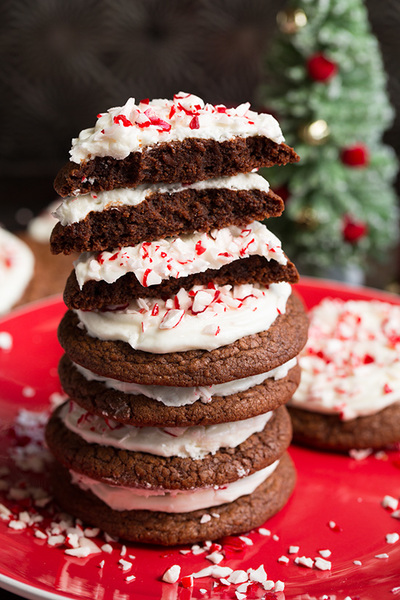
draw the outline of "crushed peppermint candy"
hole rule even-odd
[[[332,563],[329,561],[325,559],[320,557],[316,557],[315,560],[314,565],[317,569],[325,571],[326,570],[331,570],[332,566]]]
[[[181,567],[179,565],[175,564],[176,565],[173,565],[165,571],[162,577],[162,581],[169,583],[176,583],[179,579],[181,571]]]
[[[304,567],[312,569],[314,565],[314,561],[312,558],[304,556],[303,556],[301,557],[296,557],[294,560],[295,564]]]
[[[203,524],[210,522],[212,518],[210,514],[204,513],[206,514],[203,514],[200,520],[200,523]]]
[[[396,532],[394,533],[390,533],[386,535],[386,542],[389,544],[393,544],[398,542],[400,538],[400,535]]]
[[[399,499],[393,497],[389,495],[385,495],[383,499],[382,500],[382,506],[390,511],[396,511],[399,507]]]
[[[300,385],[290,402],[294,406],[319,413],[338,414],[343,421],[377,413],[392,404],[400,401],[400,306],[385,302],[357,300],[342,301],[338,299],[327,298],[310,311],[310,325],[308,341],[299,358],[299,363],[302,369],[302,377]],[[351,450],[350,455],[357,460],[361,460],[373,452],[368,448],[364,450]]]
[[[12,349],[13,343],[13,338],[11,334],[7,332],[3,331],[1,332],[0,333],[0,350],[2,350],[8,352]]]

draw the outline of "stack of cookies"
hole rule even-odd
[[[291,424],[285,407],[300,381],[296,357],[306,342],[307,320],[301,302],[291,294],[291,284],[299,278],[295,267],[285,255],[277,238],[259,221],[282,214],[283,203],[256,171],[259,167],[298,161],[296,153],[284,143],[279,126],[273,116],[252,112],[247,103],[234,109],[206,104],[195,95],[179,93],[172,100],[130,101],[99,116],[95,128],[83,130],[72,146],[70,163],[60,171],[55,184],[57,192],[66,198],[57,211],[59,221],[52,233],[51,245],[53,253],[81,253],[66,284],[64,297],[68,310],[59,327],[59,340],[66,353],[58,366],[61,383],[70,400],[55,411],[47,425],[47,444],[58,462],[53,490],[62,507],[76,516],[124,539],[168,545],[193,542],[246,531],[261,524],[285,505],[295,484],[295,470],[286,451],[291,439]]]

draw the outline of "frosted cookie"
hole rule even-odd
[[[94,127],[82,131],[72,144],[71,161],[59,173],[55,182],[55,189],[62,197],[124,187],[135,187],[140,184],[161,182],[190,184],[197,181],[249,172],[256,168],[299,161],[297,154],[286,145],[278,123],[271,115],[254,113],[248,103],[229,109],[222,105],[214,106],[207,104],[200,98],[191,94],[179,93],[171,100],[144,100],[135,105],[135,99],[130,98],[124,106],[110,109],[105,113],[100,114]]]
[[[214,425],[177,428],[134,427],[92,416],[75,404],[67,403],[54,412],[46,428],[46,441],[52,453],[59,462],[73,471],[110,485],[146,489],[155,491],[165,489],[182,490],[225,485],[265,468],[279,459],[289,445],[292,433],[290,419],[285,407],[245,420]]]
[[[113,498],[111,485],[100,490],[90,479],[84,479],[73,473],[72,478],[68,471],[57,466],[53,471],[54,494],[60,506],[85,521],[106,531],[111,535],[136,542],[157,544],[169,546],[219,538],[228,535],[243,533],[261,525],[281,509],[287,502],[294,488],[296,476],[294,465],[286,452],[273,470],[269,468],[217,490],[209,490],[208,494],[200,499],[197,490],[179,497],[168,493],[152,499],[153,510],[146,510],[149,504],[149,497],[137,503],[128,490],[122,490],[122,495],[118,499]],[[181,510],[172,512],[174,506]],[[187,512],[182,512],[182,503]]]
[[[244,336],[234,342],[209,350],[196,349],[183,351],[156,353],[149,351],[135,350],[125,341],[100,339],[87,332],[85,325],[78,326],[83,315],[88,316],[94,313],[80,313],[79,316],[72,311],[68,311],[60,323],[58,332],[60,343],[71,360],[92,371],[106,377],[149,385],[186,386],[211,385],[266,372],[279,366],[297,355],[305,344],[307,336],[308,320],[301,301],[295,296],[291,295],[286,303],[286,312],[280,314],[276,312],[268,329],[255,334]],[[213,337],[218,329],[210,330],[201,337],[208,336],[210,345],[216,343]],[[196,344],[196,340],[186,334],[184,330],[183,336],[188,344]],[[230,325],[227,329],[230,335],[234,335]],[[106,313],[95,313],[101,318]],[[257,321],[257,327],[262,326],[262,322]],[[113,318],[113,313],[107,313],[108,317]],[[169,315],[176,318],[176,312]],[[177,332],[173,327],[172,336]],[[154,305],[150,312],[154,312]]]
[[[35,263],[33,254],[27,245],[20,239],[5,229],[0,228],[0,314],[4,314],[14,307],[17,303],[22,301],[25,292],[33,276]]]
[[[158,297],[164,298],[177,294],[181,288],[188,290],[197,285],[232,285],[248,283],[259,283],[265,286],[284,281],[295,284],[298,280],[298,272],[282,250],[280,241],[264,224],[253,222],[244,227],[232,226],[203,233],[198,232],[180,237],[175,237],[140,243],[132,247],[119,247],[110,251],[83,253],[75,263],[74,274],[69,278],[65,291],[65,301],[68,307],[91,310],[123,305],[135,298]]]
[[[299,388],[290,402],[290,408],[293,419],[295,440],[322,448],[345,450],[353,448],[378,448],[400,440],[400,427],[398,417],[400,413],[400,306],[378,301],[346,301],[327,299],[311,311],[311,322],[308,342],[299,359],[302,369],[302,380]]]
[[[206,425],[249,418],[273,410],[290,399],[298,385],[300,380],[300,371],[295,358],[269,372],[217,385],[187,388],[168,386],[146,386],[103,377],[73,363],[65,354],[59,364],[60,381],[65,393],[83,408],[93,414],[107,418],[115,419],[119,422],[138,426],[173,427],[184,427],[192,425]]]
[[[87,310],[102,310],[111,307],[124,306],[134,298],[172,297],[179,293],[181,288],[188,290],[196,286],[229,285],[253,284],[257,283],[265,287],[273,283],[287,282],[293,284],[298,282],[299,277],[296,267],[289,259],[284,266],[275,260],[269,261],[263,257],[253,256],[223,266],[218,269],[208,269],[204,272],[188,275],[184,278],[164,280],[161,284],[144,287],[138,280],[134,273],[129,272],[111,284],[104,281],[89,280],[80,288],[73,270],[67,281],[64,292],[64,301],[68,308]]]
[[[281,215],[284,207],[282,199],[270,190],[268,182],[261,176],[254,173],[247,173],[228,178],[211,179],[186,186],[179,184],[165,184],[141,185],[136,188],[127,188],[82,195],[65,199],[55,212],[59,221],[56,225],[51,237],[51,248],[53,253],[69,253],[73,251],[100,251],[119,246],[133,245],[145,240],[149,241],[169,236],[173,236],[198,231],[206,232],[216,227],[220,228],[232,225],[242,225],[253,221]]]

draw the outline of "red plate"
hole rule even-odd
[[[220,563],[235,569],[256,568],[263,563],[269,579],[284,581],[286,591],[264,596],[268,598],[309,600],[326,598],[340,600],[348,597],[359,600],[400,598],[400,555],[400,542],[388,545],[385,534],[400,532],[400,520],[394,518],[380,505],[384,495],[400,498],[400,452],[392,451],[357,461],[346,456],[318,452],[293,446],[290,450],[298,471],[297,487],[288,505],[265,525],[271,532],[272,536],[263,536],[256,531],[249,534],[254,543],[243,552]],[[0,521],[0,586],[28,598],[58,598],[117,600],[139,599],[186,600],[193,598],[235,598],[235,585],[223,590],[213,589],[211,578],[197,579],[192,590],[162,582],[160,578],[166,569],[174,564],[181,564],[183,576],[211,565],[203,556],[183,555],[177,549],[165,550],[154,547],[128,546],[128,554],[136,555],[130,573],[137,579],[128,584],[118,564],[119,550],[115,549],[112,555],[96,555],[81,559],[66,556],[62,548],[50,548],[45,541],[35,538],[30,530],[20,532],[11,530],[4,521]],[[47,407],[51,393],[60,391],[55,368],[61,353],[56,337],[57,325],[65,309],[59,298],[31,305],[0,320],[0,332],[9,332],[14,339],[11,352],[0,350],[0,437],[1,463],[8,462],[7,448],[12,442],[10,431],[17,412],[22,408],[39,411]],[[296,287],[309,308],[327,296],[349,299],[379,299],[400,304],[400,298],[370,289],[348,287],[334,283],[305,279]],[[332,571],[323,571],[298,566],[293,562],[296,556],[316,557],[323,548],[331,550]],[[298,554],[287,554],[290,545],[300,546]],[[280,564],[277,559],[283,555],[289,556],[289,565]],[[247,595],[252,598],[262,597],[261,588]],[[34,389],[34,397],[27,397],[26,387]],[[331,520],[339,526],[333,529],[328,526]],[[98,566],[103,557],[106,561],[102,570]],[[389,558],[375,558],[386,553]]]

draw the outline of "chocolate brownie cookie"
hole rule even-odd
[[[280,510],[287,502],[293,490],[296,477],[294,466],[287,452],[282,457],[274,473],[251,494],[243,496],[230,503],[185,513],[171,513],[143,510],[121,511],[113,510],[90,492],[85,492],[71,483],[69,474],[67,470],[57,466],[53,472],[54,488],[53,492],[62,509],[75,515],[87,523],[100,527],[111,535],[131,541],[169,546],[198,542],[206,539],[214,540],[227,535],[234,535],[246,532],[261,525]],[[210,520],[202,521],[203,515],[211,513],[220,517],[213,516]]]
[[[231,176],[240,173],[246,173],[258,168],[297,162],[299,158],[292,148],[283,143],[279,144],[264,136],[259,135],[251,137],[235,137],[231,140],[221,142],[211,139],[188,138],[178,142],[161,143],[145,148],[140,152],[133,152],[123,159],[117,159],[110,156],[98,156],[80,163],[69,162],[60,171],[55,180],[54,187],[58,194],[63,197],[79,193],[97,192],[123,187],[134,187],[143,183],[155,183],[160,182],[190,184],[194,182],[214,178]]]
[[[105,341],[89,336],[84,329],[78,328],[78,318],[74,312],[68,310],[61,322],[58,331],[59,341],[71,360],[94,372],[107,377],[149,385],[191,386],[221,383],[269,371],[298,355],[307,340],[308,320],[301,300],[292,294],[288,300],[286,313],[278,316],[270,328],[264,332],[244,337],[231,344],[210,351],[200,350],[191,350],[184,352],[157,354],[133,350],[127,343],[119,341]]]
[[[220,228],[235,225],[241,226],[256,220],[262,220],[269,217],[280,216],[284,208],[283,202],[280,197],[270,190],[266,192],[258,189],[246,190],[236,190],[221,188],[203,190],[187,189],[173,193],[151,193],[146,199],[136,206],[122,206],[114,207],[98,212],[91,211],[83,220],[64,226],[57,222],[51,236],[51,250],[54,254],[89,251],[101,251],[117,247],[134,245],[144,240],[149,241],[196,231],[209,231],[216,227]]]
[[[400,403],[389,406],[378,413],[345,421],[341,420],[339,415],[316,413],[294,407],[288,407],[292,419],[294,434],[294,442],[327,450],[346,451],[353,449],[364,449],[369,448],[378,449],[400,441]]]
[[[169,406],[149,397],[125,393],[109,388],[102,382],[93,380],[89,382],[78,370],[65,354],[59,363],[59,373],[61,385],[68,396],[86,410],[102,417],[112,418],[120,422],[137,426],[172,427],[184,427],[192,425],[207,425],[216,423],[229,422],[249,418],[273,410],[291,398],[300,381],[300,369],[297,365],[290,369],[286,377],[276,380],[271,378],[247,390],[226,396],[213,396],[211,401],[206,403],[198,400],[192,404],[177,406]]]
[[[182,458],[178,456],[167,457],[141,452],[135,452],[119,449],[114,447],[88,443],[78,435],[67,428],[59,418],[60,408],[55,411],[47,424],[46,433],[46,441],[54,457],[66,467],[94,479],[113,485],[159,489],[184,490],[213,486],[221,486],[237,480],[242,472],[248,475],[266,467],[279,458],[290,444],[292,433],[290,420],[286,408],[282,406],[275,411],[262,432],[253,434],[236,448],[222,448],[213,454],[209,454],[197,461],[189,457]]]
[[[251,256],[223,266],[219,269],[209,269],[205,272],[192,274],[178,279],[172,278],[165,280],[160,284],[145,287],[140,284],[134,273],[128,273],[111,284],[101,281],[89,280],[80,290],[74,270],[69,276],[64,293],[64,301],[68,308],[86,310],[100,310],[105,309],[109,306],[119,306],[128,303],[134,298],[159,297],[170,297],[178,293],[181,288],[188,290],[197,285],[206,285],[211,282],[220,285],[231,285],[249,283],[259,283],[263,285],[285,281],[291,283],[297,283],[299,278],[297,269],[289,259],[286,265],[282,265],[274,260],[268,260],[260,256]]]

